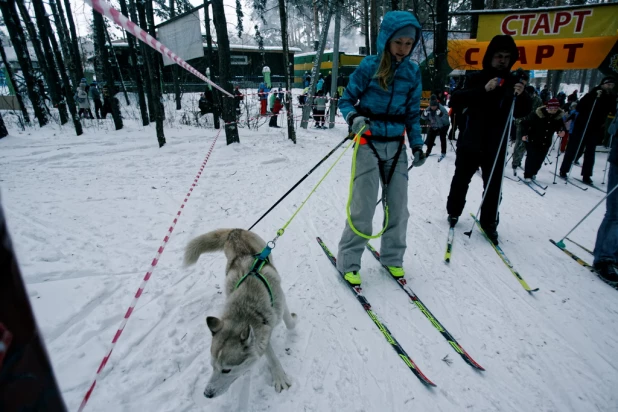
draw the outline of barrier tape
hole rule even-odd
[[[148,270],[145,275],[128,309],[125,314],[123,319],[112,340],[109,351],[104,357],[96,373],[94,380],[86,393],[78,410],[80,412],[83,410],[92,394],[100,375],[109,360],[113,350],[123,331],[130,317],[134,310],[138,300],[143,293],[147,283],[151,277],[158,262],[169,240],[182,211],[199,179],[214,148],[216,142],[222,129],[220,129],[215,138],[200,168],[175,217],[155,255]]]
[[[120,27],[136,37],[140,41],[144,43],[160,53],[167,56],[181,67],[198,77],[219,90],[229,97],[235,97],[213,82],[186,62],[167,47],[146,32],[116,9],[111,6],[106,0],[85,0],[83,1],[102,15],[113,21]]]

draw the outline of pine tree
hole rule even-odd
[[[232,95],[231,75],[231,67],[229,41],[227,30],[227,24],[224,9],[223,0],[212,0],[213,16],[213,20],[217,35],[219,67],[219,81],[222,88]],[[228,145],[234,143],[239,143],[238,129],[235,116],[234,100],[227,96],[222,98],[222,113],[225,124],[226,140]]]
[[[280,15],[283,56],[284,76],[286,80],[286,96],[284,104],[286,108],[288,132],[288,138],[296,144],[296,137],[294,128],[293,109],[292,95],[291,91],[292,89],[290,68],[288,40],[287,21],[287,16],[285,4],[285,0],[279,0],[279,15]]]
[[[28,51],[23,29],[20,22],[16,9],[15,0],[9,0],[5,1],[0,1],[0,9],[4,18],[5,24],[14,47],[23,77],[25,81],[28,94],[34,110],[35,116],[38,120],[41,127],[48,123],[48,118],[38,92],[36,90],[36,83],[32,63]]]
[[[6,69],[9,80],[14,87],[17,84],[15,78],[14,71],[10,63],[7,58],[2,41],[0,36],[0,54],[3,62]],[[26,107],[23,100],[23,97],[20,90],[16,86],[15,91],[16,97],[22,113],[25,123],[29,125],[30,123],[30,118]]]

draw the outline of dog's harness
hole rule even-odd
[[[268,281],[265,277],[261,272],[263,266],[270,263],[268,257],[272,249],[268,246],[262,250],[259,254],[255,255],[255,259],[251,267],[250,271],[246,274],[236,283],[235,288],[236,290],[249,276],[253,275],[257,277],[264,285],[267,289],[270,297],[271,302],[271,306],[274,306],[274,296],[272,292],[272,289]]]

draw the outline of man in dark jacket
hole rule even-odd
[[[575,121],[573,132],[569,139],[566,151],[560,170],[560,177],[567,178],[567,174],[569,173],[581,142],[581,148],[585,150],[584,161],[582,168],[583,183],[592,184],[591,176],[593,175],[593,170],[595,158],[595,153],[598,137],[604,132],[603,128],[608,115],[614,110],[616,101],[615,97],[612,92],[615,85],[615,79],[612,77],[604,77],[599,86],[594,88],[583,97],[577,105],[578,115]]]
[[[543,89],[540,93],[540,96],[543,104],[546,104],[549,99],[551,99],[551,93],[548,88],[548,85],[546,84]]]
[[[460,111],[466,118],[466,128],[460,135],[457,145],[456,169],[453,177],[447,203],[448,218],[451,228],[455,225],[465,206],[465,200],[471,178],[480,166],[485,190],[485,197],[481,210],[480,223],[488,237],[496,244],[498,243],[497,225],[498,221],[498,210],[508,137],[506,133],[511,107],[514,103],[514,117],[522,117],[531,111],[530,97],[523,93],[526,81],[525,73],[512,74],[510,70],[519,57],[518,50],[512,37],[505,35],[497,35],[491,40],[483,59],[483,70],[469,75],[463,88],[453,93],[451,104],[454,109]],[[495,169],[490,179],[494,165]]]
[[[610,128],[610,134],[613,135],[612,146],[609,156],[608,188],[607,189],[610,194],[607,198],[606,203],[606,213],[598,231],[594,252],[594,267],[601,278],[608,283],[615,286],[618,285],[618,189],[614,189],[618,186],[618,117],[615,117]]]
[[[526,119],[536,115],[536,110],[543,105],[541,100],[533,86],[528,85],[525,89],[527,94],[531,97],[531,112],[529,113],[523,118],[516,119],[516,138],[513,151],[512,162],[513,174],[516,175],[517,169],[521,164],[523,158],[526,151],[526,145],[522,139],[523,131],[521,123]]]

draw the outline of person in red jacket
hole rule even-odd
[[[272,109],[272,114],[273,114],[270,119],[269,126],[270,127],[279,128],[281,127],[277,125],[278,112],[279,113],[283,106],[279,97],[278,95],[275,100],[275,102]]]

